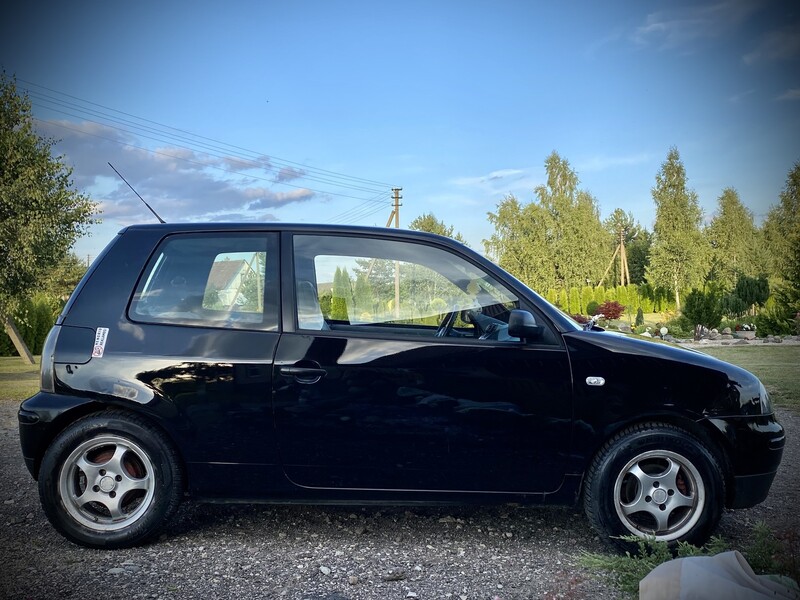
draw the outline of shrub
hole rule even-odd
[[[644,325],[644,319],[643,312],[641,307],[639,307],[636,313],[635,326],[639,327],[640,326]]]
[[[615,291],[616,295],[616,300],[622,305],[627,307],[630,303],[628,296],[627,289],[625,286],[617,286]]]
[[[669,335],[678,338],[691,338],[695,333],[695,325],[688,319],[685,316],[681,315],[668,321],[663,325],[667,327]]]
[[[641,539],[635,536],[624,536],[619,539],[636,544],[638,550],[633,554],[628,552],[624,555],[609,555],[597,553],[585,553],[578,559],[581,565],[593,570],[605,571],[614,576],[615,581],[622,591],[638,598],[639,582],[657,566],[674,558],[686,558],[696,556],[712,556],[731,549],[725,540],[715,535],[705,546],[697,547],[682,541],[672,548],[665,542],[657,541],[653,538]],[[791,532],[776,536],[773,531],[762,522],[758,522],[754,526],[747,544],[741,551],[755,572],[761,574],[768,574],[777,582],[773,575],[778,575],[798,581],[798,554],[800,550],[800,540],[795,532]],[[793,589],[788,582],[783,581],[789,593]]]
[[[566,288],[560,288],[558,296],[558,307],[565,311],[568,311],[568,294]]]
[[[41,354],[42,348],[47,335],[55,321],[55,317],[59,307],[58,301],[43,294],[38,294],[32,299],[27,299],[13,317],[20,334],[31,352],[35,354]],[[0,331],[0,355],[7,356],[15,356],[17,351],[3,327]]]
[[[605,288],[601,287],[597,287],[594,291],[594,299],[598,305],[603,303],[605,300]]]
[[[739,276],[733,293],[744,302],[746,306],[756,305],[761,306],[766,302],[770,295],[770,291],[769,284],[765,275],[762,275],[757,278],[749,277],[742,274]]]
[[[556,305],[558,304],[558,291],[553,288],[548,288],[548,289],[545,295],[545,299],[551,304]]]
[[[581,311],[588,314],[588,307],[590,303],[594,300],[594,292],[592,287],[588,286],[584,286],[581,291]]]
[[[607,555],[595,553],[584,553],[579,562],[584,566],[594,570],[611,571],[615,576],[616,581],[623,592],[638,596],[639,582],[657,566],[674,558],[673,551],[667,542],[657,541],[653,538],[643,539],[631,535],[622,537],[623,540],[637,544],[638,550],[634,555]],[[713,537],[708,544],[700,548],[684,542],[679,542],[674,550],[678,558],[713,555],[727,550],[727,543],[721,537]]]
[[[709,329],[717,328],[721,323],[723,312],[719,296],[713,290],[703,291],[693,289],[686,297],[682,311],[684,316],[695,326],[703,326]]]
[[[606,301],[597,307],[594,314],[603,314],[607,320],[612,320],[619,319],[622,314],[624,313],[625,307],[618,302],[614,301]]]
[[[569,311],[576,313],[581,311],[580,300],[580,290],[576,287],[571,287],[569,291]]]
[[[598,310],[597,310],[600,305],[598,302],[593,300],[593,301],[589,302],[586,308],[586,313],[589,315],[593,316],[598,313]]]
[[[754,318],[754,322],[760,335],[788,335],[793,333],[794,325],[793,319],[787,318],[784,310],[778,306],[770,299],[767,303],[765,308]]]

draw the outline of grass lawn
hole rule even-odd
[[[703,352],[742,367],[759,377],[769,391],[774,404],[800,412],[800,352],[800,345],[787,346],[775,345],[714,347],[701,348]]]
[[[40,357],[36,356],[36,365],[27,365],[18,357],[0,357],[0,400],[7,400],[20,401],[36,392],[39,387],[39,365]]]

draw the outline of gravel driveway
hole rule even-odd
[[[605,551],[580,510],[563,508],[481,507],[408,508],[209,505],[185,503],[161,540],[146,546],[127,550],[103,551],[85,549],[67,542],[51,528],[40,508],[36,486],[24,467],[19,450],[16,417],[17,403],[0,400],[0,476],[3,482],[0,509],[0,598],[43,599],[74,598],[283,598],[303,600],[419,599],[495,599],[616,598],[620,594],[599,575],[576,566],[581,551]],[[800,497],[796,466],[800,455],[800,416],[779,410],[789,441],[782,466],[767,502],[756,508],[724,514],[719,533],[740,549],[754,523],[762,519],[777,531],[798,528]]]

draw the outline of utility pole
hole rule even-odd
[[[620,258],[619,272],[620,284],[623,286],[631,283],[626,251],[624,241],[624,231],[619,231],[619,242],[612,256],[607,268],[596,287],[600,287],[611,269],[618,254]]]
[[[394,219],[394,228],[399,228],[399,213],[401,194],[402,188],[392,188],[394,205],[386,226],[389,227]],[[400,268],[399,261],[395,261],[395,290],[394,307],[395,319],[399,320],[400,314]]]
[[[394,205],[391,213],[387,222],[386,227],[390,227],[394,219],[394,228],[399,228],[399,208],[401,205],[399,201],[403,198],[400,194],[403,188],[392,188]]]

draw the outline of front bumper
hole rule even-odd
[[[758,416],[714,418],[708,421],[724,436],[728,454],[731,479],[726,504],[729,508],[748,508],[760,503],[766,498],[781,461],[785,443],[785,433],[783,428],[773,415]]]

